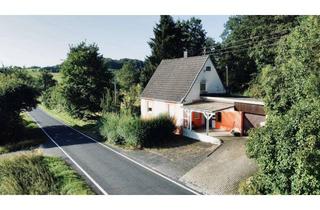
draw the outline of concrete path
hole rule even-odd
[[[188,185],[198,190],[207,194],[237,194],[238,186],[240,182],[253,174],[257,169],[255,162],[247,157],[245,153],[245,146],[246,138],[234,137],[222,137],[223,143],[217,150],[195,167],[183,176],[180,180],[184,182]]]
[[[39,125],[50,139],[44,146],[46,150],[62,156],[70,161],[73,167],[81,173],[90,183],[96,191],[102,194],[125,194],[156,195],[167,194],[171,195],[176,194],[182,195],[187,194],[197,194],[197,192],[176,181],[169,178],[135,161],[115,150],[107,146],[100,144],[89,137],[78,132],[51,117],[40,109],[36,109],[29,113]]]

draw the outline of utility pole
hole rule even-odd
[[[228,73],[228,66],[226,64],[226,86],[228,87],[229,86]]]
[[[115,78],[113,84],[114,82],[114,99],[116,105],[117,103],[117,88],[116,81]]]
[[[227,64],[225,68],[226,68],[226,90],[228,95],[229,93],[229,77],[228,79],[229,75],[228,76],[229,73]]]

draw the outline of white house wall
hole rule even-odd
[[[172,117],[176,120],[176,125],[178,126],[182,126],[183,122],[183,113],[182,104],[176,103],[172,103],[160,101],[155,100],[141,99],[141,117],[143,118],[147,118],[159,116],[161,114],[167,114]],[[148,111],[148,103],[149,103],[152,109],[152,111]]]
[[[226,92],[224,87],[218,74],[213,64],[210,59],[208,59],[202,69],[195,82],[187,96],[184,102],[185,103],[191,103],[194,101],[200,100],[200,84],[202,80],[206,80],[206,89],[208,93],[224,93]],[[205,70],[207,66],[211,66],[211,71],[205,71]]]

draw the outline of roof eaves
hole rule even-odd
[[[153,73],[147,84],[144,88],[141,94],[139,95],[142,96],[143,95],[151,80],[154,75],[154,73],[155,73],[157,69],[163,61],[162,59],[161,61]]]
[[[180,103],[179,101],[167,100],[154,98],[146,97],[142,97],[141,95],[140,99],[151,100],[155,101],[159,101],[169,103],[177,103],[175,104]]]
[[[191,90],[194,85],[194,84],[201,72],[201,71],[203,68],[205,64],[209,58],[209,55],[207,55],[207,57],[203,63],[197,74],[188,90],[184,97],[180,100],[180,103],[183,103],[186,97],[187,97]]]

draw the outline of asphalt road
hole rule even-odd
[[[160,174],[145,166],[140,164],[107,146],[104,146],[90,138],[76,131],[53,118],[43,111],[38,108],[29,113],[33,119],[37,122],[49,138],[46,147],[57,147],[61,150],[64,157],[69,159],[75,169],[80,172],[99,194],[132,195],[130,194],[143,195],[191,195],[196,193],[196,192],[178,182]]]

